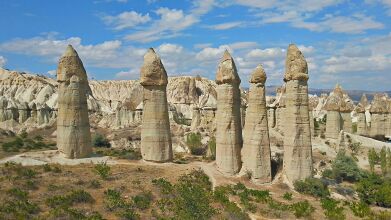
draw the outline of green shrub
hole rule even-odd
[[[205,153],[205,149],[204,148],[202,145],[201,140],[201,134],[197,133],[189,133],[186,138],[186,143],[190,150],[191,154],[196,155],[202,155]]]
[[[371,210],[369,206],[365,203],[361,202],[351,202],[349,206],[355,216],[362,218],[363,218],[370,215],[371,214]]]
[[[208,147],[211,153],[211,158],[214,160],[216,157],[216,139],[215,137],[211,137],[208,143]]]
[[[334,176],[334,174],[332,169],[325,169],[322,173],[322,177],[325,178],[332,179],[336,178]]]
[[[93,142],[92,140],[93,146],[98,147],[103,147],[110,148],[111,146],[111,145],[108,139],[101,134],[97,133],[99,134],[96,134],[93,138]]]
[[[142,158],[141,155],[141,153],[139,149],[111,149],[113,148],[107,149],[102,149],[101,147],[101,150],[97,150],[96,153],[100,155],[115,157],[119,158],[120,159],[134,160],[138,160]]]
[[[343,214],[344,208],[338,204],[341,202],[335,200],[331,198],[322,198],[321,201],[322,208],[324,209],[324,213],[327,218],[331,220],[342,220],[346,219],[346,217],[344,213]]]
[[[377,163],[379,159],[379,158],[375,150],[373,148],[369,150],[368,153],[368,160],[370,167],[371,172],[374,172],[374,167],[376,163],[377,165]]]
[[[292,193],[288,192],[285,192],[283,196],[284,199],[290,201],[292,200]]]
[[[299,180],[294,183],[295,190],[296,190],[301,193],[311,195],[317,197],[325,197],[330,195],[329,191],[326,184],[324,184],[321,180],[314,178],[308,178],[304,180]]]
[[[133,200],[134,205],[139,209],[144,210],[149,208],[151,204],[153,197],[151,192],[143,192],[137,195],[132,198]]]
[[[135,211],[132,205],[129,201],[127,201],[121,197],[121,193],[118,191],[113,189],[109,189],[104,192],[105,197],[104,198],[104,203],[107,209],[111,211],[116,211],[116,215],[123,218],[124,219],[134,220],[135,219],[139,219],[139,216]]]
[[[381,169],[384,176],[387,172],[388,165],[387,162],[387,153],[386,148],[387,147],[383,146],[380,152],[380,161]]]
[[[105,163],[107,162],[101,162],[103,163],[96,164],[94,167],[96,173],[103,179],[108,179],[108,178],[110,175],[110,169],[111,171],[110,167]]]
[[[91,195],[87,192],[83,190],[75,190],[65,195],[57,195],[50,197],[46,199],[46,203],[49,207],[54,208],[65,208],[77,203],[91,203],[95,202]]]
[[[382,178],[378,175],[374,174],[368,176],[368,178],[364,178],[359,182],[356,185],[356,191],[357,191],[362,202],[364,202],[368,204],[375,204],[379,206],[386,207],[391,207],[391,180]]]
[[[290,206],[290,208],[293,212],[296,218],[308,217],[309,216],[314,212],[315,208],[306,200],[304,201],[295,203]]]
[[[338,181],[345,181],[354,182],[359,181],[363,174],[362,172],[359,168],[355,160],[351,157],[347,155],[346,155],[344,150],[340,150],[332,164],[332,169],[334,178]]]

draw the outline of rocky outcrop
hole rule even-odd
[[[307,83],[308,79],[308,68],[306,60],[299,49],[295,45],[291,44],[288,48],[286,62],[286,70],[284,80],[286,83],[286,105],[284,125],[284,153],[283,166],[284,172],[288,180],[292,182],[304,179],[312,176],[312,151],[308,104],[309,106],[308,95],[308,87]]]
[[[240,156],[242,144],[242,131],[240,110],[241,104],[240,91],[239,87],[240,81],[234,61],[228,51],[225,51],[220,63],[216,74],[217,92],[216,134],[216,164],[219,171],[225,174],[232,175],[238,173],[241,167],[241,160]]]
[[[363,94],[360,101],[357,106],[355,110],[357,114],[357,133],[358,135],[367,136],[368,134],[368,122],[366,118],[366,114],[365,114],[368,109],[368,100],[365,94]]]
[[[286,85],[284,84],[283,86],[277,89],[277,98],[276,102],[279,103],[276,105],[277,107],[275,112],[276,116],[276,130],[282,135],[284,135],[284,121],[286,109]]]
[[[60,58],[57,71],[57,80],[59,85],[58,100],[57,134],[57,145],[60,152],[64,153],[67,158],[81,158],[89,156],[92,153],[90,127],[88,113],[87,98],[87,94],[90,90],[88,84],[87,75],[82,63],[76,51],[69,45],[61,58]],[[37,118],[39,122],[47,120],[47,106],[37,107]]]
[[[310,96],[309,99],[309,110],[310,124],[311,136],[313,137],[315,136],[315,132],[314,111],[317,107],[319,103],[319,98],[315,96]]]
[[[345,150],[347,146],[346,145],[345,139],[345,135],[343,130],[341,130],[338,137],[336,146],[336,150],[337,152],[341,150]]]
[[[326,138],[328,138],[337,139],[341,130],[342,130],[343,122],[342,117],[340,111],[340,106],[342,102],[343,94],[342,88],[338,85],[337,85],[334,90],[334,91],[330,93],[329,98],[328,96],[325,106],[326,111],[327,109],[326,133],[325,132]]]
[[[242,173],[250,172],[253,181],[259,183],[271,182],[271,154],[269,136],[267,111],[266,107],[265,88],[266,75],[262,66],[260,64],[254,71],[251,76],[247,110],[246,115],[243,138],[242,159]]]
[[[369,132],[369,136],[374,138],[378,138],[380,139],[384,138],[385,134],[386,125],[388,112],[388,98],[386,94],[375,94],[372,102],[369,111],[371,115],[370,127]]]
[[[144,160],[158,162],[162,162],[171,161],[173,157],[168,108],[166,89],[168,83],[167,74],[160,59],[152,48],[144,55],[144,62],[141,71],[140,83],[143,87],[143,115],[141,133],[141,153]]]

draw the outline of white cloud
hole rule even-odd
[[[1,56],[0,57],[0,68],[4,67],[7,61],[5,57]]]
[[[163,44],[158,47],[158,52],[166,54],[170,54],[174,53],[178,54],[182,52],[183,48],[183,47],[179,45],[166,43],[167,44]]]
[[[220,59],[226,49],[228,49],[231,53],[232,51],[232,49],[228,46],[230,45],[222,45],[216,48],[208,47],[203,49],[199,52],[196,55],[196,59],[200,61],[209,62],[214,62],[214,63],[219,59]]]
[[[48,74],[52,76],[55,76],[56,74],[56,70],[51,70],[47,71],[47,75]]]
[[[223,23],[214,25],[206,26],[210,29],[217,30],[225,30],[234,28],[239,26],[243,23],[241,22],[226,22],[228,23]]]
[[[254,60],[255,59],[259,60],[263,60],[279,58],[283,58],[285,55],[285,49],[279,48],[269,48],[265,49],[254,49],[250,51],[246,54],[246,58]]]
[[[125,71],[121,71],[115,74],[115,78],[117,79],[126,80],[134,79],[138,79],[140,77],[139,73],[140,74],[138,70],[133,69],[131,70]]]
[[[140,24],[148,23],[151,19],[149,15],[149,14],[142,15],[134,11],[126,11],[115,16],[105,15],[101,18],[105,23],[106,24],[112,26],[114,30],[121,30],[134,27]]]

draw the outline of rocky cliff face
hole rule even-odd
[[[8,129],[17,131],[23,128],[27,128],[32,129],[40,127],[52,125],[55,121],[57,114],[58,84],[56,80],[43,76],[36,75],[0,69],[0,128]],[[89,85],[91,90],[87,97],[88,107],[91,115],[98,114],[102,116],[98,122],[98,127],[111,128],[119,128],[139,123],[141,120],[143,90],[138,80],[116,80],[98,81],[90,80]],[[214,81],[199,77],[169,77],[167,89],[167,97],[170,108],[180,120],[186,120],[191,121],[193,112],[193,106],[197,106],[204,115],[210,115],[209,110],[216,110],[216,85]]]

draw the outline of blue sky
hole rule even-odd
[[[149,47],[154,47],[161,57],[169,75],[199,75],[213,79],[219,59],[225,49],[230,50],[236,62],[243,86],[247,86],[250,72],[259,64],[263,64],[267,72],[269,85],[281,85],[283,77],[286,49],[289,43],[297,44],[309,62],[310,88],[332,88],[338,82],[346,89],[391,90],[391,0],[368,0],[360,1],[326,0],[319,1],[309,0],[224,0],[146,0],[77,0],[58,1],[54,0],[27,1],[15,0],[0,0],[0,25],[2,29],[0,36],[0,66],[8,69],[49,75],[55,72],[57,62],[68,43],[75,47],[83,61],[90,78],[99,79],[137,79],[144,54]]]

